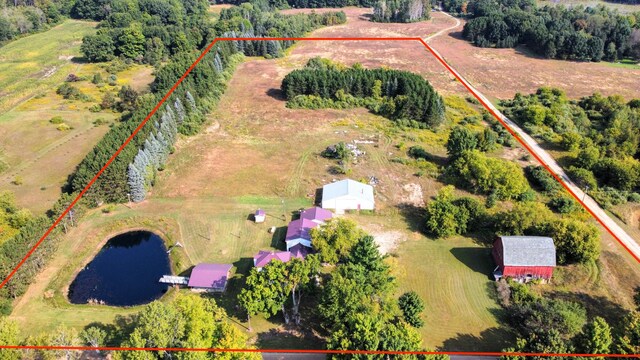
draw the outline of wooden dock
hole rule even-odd
[[[174,285],[187,285],[190,278],[186,277],[169,275],[164,275],[159,281],[160,283],[164,283]]]

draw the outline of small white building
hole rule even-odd
[[[373,191],[373,187],[369,185],[349,179],[346,179],[323,186],[322,203],[322,208],[327,209],[335,209],[336,213],[340,214],[347,210],[373,210],[375,206]]]
[[[258,209],[254,214],[254,219],[256,223],[261,223],[265,221],[266,219],[266,214],[264,210],[260,209]]]

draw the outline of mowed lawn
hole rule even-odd
[[[68,73],[73,72],[83,64],[76,61],[80,54],[79,49],[84,36],[95,33],[96,22],[90,22],[71,20],[67,20],[61,24],[47,31],[15,40],[0,48],[0,102],[0,113],[4,112],[21,102],[59,83],[66,77]]]

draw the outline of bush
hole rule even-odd
[[[67,131],[72,129],[73,128],[64,123],[60,123],[56,128],[58,131]]]
[[[104,83],[104,79],[102,77],[100,73],[95,73],[92,78],[92,83],[98,85],[96,84]]]
[[[556,191],[561,189],[561,185],[546,169],[541,166],[530,165],[525,168],[525,173],[527,177],[533,186],[548,192]]]
[[[94,113],[102,111],[102,107],[96,103],[88,108],[89,111]]]
[[[60,116],[57,116],[53,117],[48,121],[52,124],[60,124],[64,122],[64,119]]]
[[[581,210],[581,206],[571,197],[562,195],[557,195],[559,196],[553,198],[549,203],[550,207],[555,210],[562,214],[566,214]]]
[[[636,192],[632,192],[634,193],[629,194],[628,199],[628,201],[635,202],[637,203],[640,202],[640,194]]]

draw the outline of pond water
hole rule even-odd
[[[167,291],[168,286],[157,281],[164,275],[171,274],[169,260],[163,240],[156,234],[146,231],[132,231],[111,238],[90,263],[80,271],[70,286],[68,296],[72,304],[84,304],[95,301],[109,305],[120,306],[127,306],[145,304],[158,298]]]

